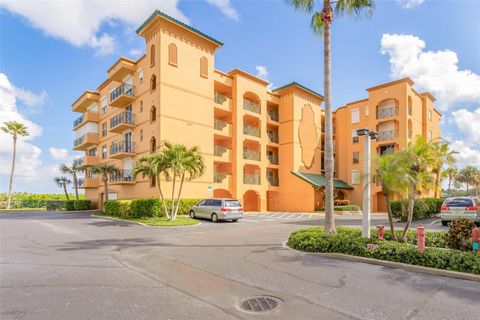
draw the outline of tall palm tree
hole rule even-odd
[[[476,198],[479,194],[480,182],[480,170],[476,168],[475,167],[475,171],[473,175],[472,182],[472,186],[474,186],[474,190]]]
[[[432,144],[434,156],[434,162],[432,168],[432,170],[435,175],[435,184],[434,197],[438,199],[438,192],[440,188],[440,184],[442,168],[445,164],[450,166],[454,164],[455,160],[454,155],[459,152],[449,149],[449,143],[437,141]]]
[[[16,145],[18,136],[29,136],[28,128],[21,123],[13,121],[4,122],[4,126],[1,127],[1,130],[8,134],[12,135],[13,143],[13,153],[11,169],[9,184],[7,204],[7,209],[10,209],[11,205],[11,201],[13,185],[13,180],[15,167],[16,157]]]
[[[405,166],[402,162],[403,160],[399,153],[388,153],[377,157],[375,157],[373,162],[375,169],[373,176],[374,180],[381,183],[382,193],[385,199],[392,238],[396,241],[397,239],[394,229],[393,217],[390,200],[394,193],[398,193],[402,194],[405,193],[408,187],[408,182],[406,178],[406,170]]]
[[[448,179],[448,196],[451,196],[451,184],[453,180],[453,183],[456,179],[458,174],[458,169],[455,167],[448,167],[444,172],[446,176]]]
[[[185,180],[189,181],[203,175],[205,171],[205,165],[204,160],[199,151],[199,147],[196,146],[188,149],[186,146],[178,144],[172,144],[168,142],[165,142],[163,152],[165,157],[165,161],[169,164],[167,169],[170,173],[166,177],[172,181],[172,196],[171,219],[173,221],[175,220],[178,212],[181,194],[183,186]],[[176,202],[175,199],[175,186],[177,178],[180,179],[180,184]]]
[[[461,182],[466,184],[466,191],[465,195],[469,195],[469,187],[474,184],[474,179],[476,172],[477,169],[473,166],[467,166],[460,170],[460,171],[458,175],[458,180]]]
[[[98,164],[100,165],[92,166],[90,169],[91,173],[98,175],[100,175],[104,185],[104,200],[107,201],[108,199],[108,185],[109,175],[115,174],[120,172],[120,171],[115,165],[109,164]]]
[[[155,179],[157,188],[158,189],[161,201],[162,201],[164,213],[167,219],[170,219],[170,216],[168,212],[163,193],[161,186],[161,174],[168,176],[168,164],[165,160],[164,153],[160,153],[144,156],[138,159],[136,165],[133,170],[133,176],[135,179],[137,175],[142,174],[143,177],[147,176],[151,179]]]
[[[331,95],[330,89],[331,85],[331,68],[330,31],[333,20],[334,12],[339,15],[347,15],[359,17],[362,13],[366,13],[367,16],[371,16],[375,6],[373,0],[285,0],[296,9],[312,14],[311,23],[310,25],[313,32],[318,35],[323,33],[324,49],[324,81],[325,115],[325,155],[324,159],[325,175],[325,230],[329,233],[336,233],[334,214],[334,196],[333,181],[334,175],[333,143],[332,120]],[[316,7],[317,3],[318,9]]]
[[[62,188],[63,188],[65,195],[66,199],[69,200],[69,195],[67,191],[67,185],[71,183],[71,179],[70,181],[67,177],[61,176],[63,177],[55,177],[54,180],[59,187]]]
[[[75,195],[77,200],[79,199],[78,188],[78,173],[81,173],[85,168],[77,163],[73,163],[71,167],[67,166],[68,165],[62,164],[60,166],[60,171],[65,174],[68,174],[72,176],[75,193]]]

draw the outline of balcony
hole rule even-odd
[[[99,121],[99,116],[97,112],[86,111],[86,112],[76,119],[73,123],[73,129],[75,130],[82,126],[84,124],[90,122],[98,123]]]
[[[272,121],[279,122],[279,115],[278,111],[276,111],[272,109],[268,109],[267,111],[269,116],[269,119]]]
[[[84,166],[95,166],[99,164],[99,160],[98,156],[87,155],[82,159],[83,165]]]
[[[396,130],[387,130],[389,131],[384,131],[378,132],[378,139],[376,140],[381,141],[394,140],[398,135],[398,131]]]
[[[73,149],[77,151],[85,151],[86,149],[99,143],[99,137],[97,133],[92,133],[90,132],[85,134],[74,140],[74,147]]]
[[[269,184],[269,186],[276,187],[280,186],[279,185],[279,178],[275,176],[267,176],[267,180]]]
[[[215,91],[214,96],[215,107],[222,110],[230,112],[231,110],[231,99],[225,95],[222,94]]]
[[[230,190],[230,175],[224,172],[214,172],[214,180],[215,188],[220,189]]]
[[[245,184],[256,185],[260,185],[260,175],[256,174],[245,174],[244,172],[243,177],[243,183]]]
[[[124,58],[120,58],[108,71],[109,78],[113,81],[122,82],[125,77],[130,74],[133,74],[136,70],[136,66],[134,61]]]
[[[133,175],[131,170],[121,170],[118,172],[110,175],[109,180],[111,184],[134,184],[135,182],[133,178]]]
[[[231,162],[231,150],[225,147],[215,145],[214,148],[214,157],[215,155],[214,161],[229,162]]]
[[[267,131],[267,134],[269,138],[269,141],[272,143],[278,144],[279,142],[279,136],[278,132]]]
[[[243,133],[246,135],[248,135],[260,138],[260,128],[248,125],[244,125],[243,128]]]
[[[260,161],[261,157],[260,156],[260,152],[253,150],[244,149],[243,152],[243,159],[250,160]]]
[[[134,120],[134,114],[130,111],[125,111],[118,114],[112,118],[110,120],[110,127],[109,131],[115,133],[121,133],[126,130],[128,129],[132,129],[135,127]]]
[[[113,107],[121,108],[126,107],[132,103],[135,99],[134,92],[134,86],[129,84],[123,83],[113,90],[110,94],[110,105]]]
[[[214,124],[215,134],[220,134],[226,136],[231,136],[231,125],[228,123],[222,120],[218,119],[214,119]]]
[[[394,107],[388,107],[390,108],[385,108],[377,111],[376,115],[376,119],[380,119],[394,117],[398,115],[398,108]]]
[[[81,113],[86,112],[88,107],[97,102],[100,100],[100,95],[98,92],[86,91],[72,104],[72,111]]]
[[[110,157],[114,159],[121,159],[127,157],[131,157],[135,155],[135,143],[131,141],[123,140],[121,141],[113,142],[110,146]]]
[[[259,114],[261,114],[261,109],[260,104],[254,102],[247,99],[244,99],[243,102],[243,106],[244,110],[250,111]]]
[[[273,165],[279,165],[279,159],[278,155],[274,154],[267,154],[267,158],[268,158],[270,164]]]
[[[79,188],[97,188],[99,185],[99,180],[95,177],[84,177],[86,178],[81,178],[78,180],[78,184]]]

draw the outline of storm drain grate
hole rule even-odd
[[[245,311],[249,312],[258,313],[266,313],[272,311],[280,306],[281,300],[275,297],[267,296],[256,296],[248,298],[240,300],[240,308]]]

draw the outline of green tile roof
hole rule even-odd
[[[138,34],[157,16],[159,16],[171,21],[172,22],[193,32],[204,38],[205,38],[215,43],[220,46],[224,45],[223,44],[223,43],[209,36],[190,26],[164,13],[158,10],[155,10],[149,18],[136,30],[137,34]]]
[[[320,96],[323,100],[324,98],[324,96],[319,93],[304,86],[294,81],[294,82],[289,83],[285,85],[275,88],[271,91],[274,91],[272,92],[279,91],[290,86],[297,86],[315,95]]]
[[[319,188],[324,188],[325,186],[325,176],[322,174],[313,174],[297,172],[291,171],[294,175],[305,181],[309,183],[313,186]],[[344,189],[353,190],[353,187],[344,181],[340,179],[334,179],[334,188],[337,189]]]

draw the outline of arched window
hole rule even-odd
[[[155,137],[152,137],[150,141],[150,153],[152,153],[156,152],[157,147],[156,145],[156,141]]]
[[[152,122],[156,120],[156,107],[154,106],[152,106],[150,110],[150,122]]]
[[[154,75],[156,74],[152,75],[150,82],[150,86],[151,90],[152,91],[156,90],[156,75]]]
[[[208,61],[206,57],[201,57],[200,60],[200,76],[203,77],[207,78],[208,76]]]
[[[152,44],[150,48],[150,57],[151,67],[154,66],[155,62],[155,45]]]
[[[178,61],[177,60],[177,47],[174,43],[170,43],[168,48],[169,58],[169,64],[175,66],[177,66]]]
[[[410,95],[408,98],[408,113],[411,117],[412,115],[412,111],[413,113],[412,108],[413,108],[412,103],[412,99]]]

